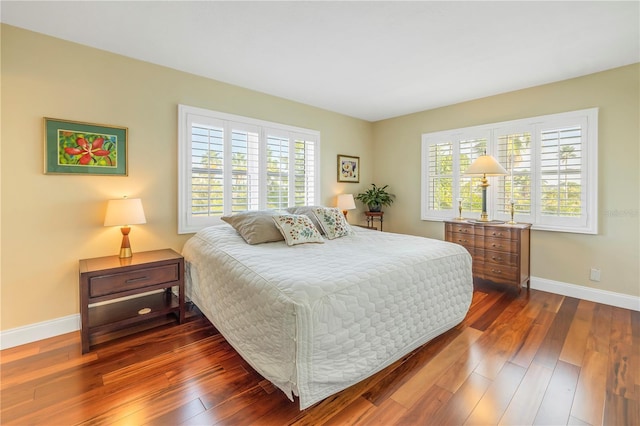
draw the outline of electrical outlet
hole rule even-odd
[[[596,268],[591,268],[590,273],[590,280],[592,281],[599,282],[601,279],[601,270]]]

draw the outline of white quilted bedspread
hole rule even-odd
[[[298,395],[301,410],[373,374],[462,321],[470,305],[473,290],[470,255],[462,246],[433,239],[354,228],[356,235],[329,240],[322,244],[306,244],[289,247],[284,241],[250,246],[227,224],[201,230],[184,245],[183,254],[186,260],[186,293],[245,360],[292,399],[292,394]]]

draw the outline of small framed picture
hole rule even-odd
[[[338,182],[348,182],[359,183],[360,170],[359,161],[359,157],[343,155],[338,154],[337,159],[337,178]]]
[[[126,176],[127,168],[128,128],[122,127],[54,119],[44,117],[45,174],[80,174]]]

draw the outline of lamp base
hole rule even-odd
[[[122,226],[121,230],[123,237],[121,246],[119,254],[119,258],[128,258],[132,257],[132,253],[129,239],[128,235],[131,229],[131,228],[127,226]]]

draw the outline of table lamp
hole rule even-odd
[[[356,208],[354,199],[353,194],[339,194],[337,200],[337,207],[342,210],[343,213],[346,219],[348,211]]]
[[[472,163],[464,174],[472,176],[482,176],[481,184],[482,190],[482,210],[480,222],[489,222],[487,211],[486,202],[486,191],[489,184],[486,176],[498,176],[507,175],[507,171],[503,168],[493,156],[487,155],[485,154],[480,156]]]
[[[104,226],[121,226],[121,230],[123,237],[119,255],[120,258],[127,258],[132,257],[132,252],[128,235],[131,229],[129,225],[140,224],[146,223],[146,219],[141,201],[141,199],[137,198],[130,199],[126,197],[122,199],[109,200],[104,222]]]

